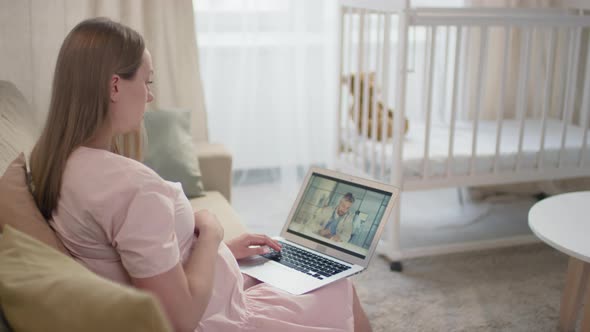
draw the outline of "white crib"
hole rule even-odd
[[[536,9],[414,8],[406,1],[382,0],[347,0],[340,2],[339,84],[337,140],[337,166],[395,185],[406,191],[451,187],[462,187],[590,176],[590,154],[587,147],[590,86],[590,18],[580,9]],[[400,247],[400,204],[398,204],[379,251],[393,260],[392,269],[402,269],[396,261],[406,258],[480,248],[487,248],[536,241],[532,236],[405,250]],[[388,112],[376,113],[379,103],[393,110],[393,137],[387,136]],[[399,120],[408,117],[410,130],[404,135],[404,122]],[[372,72],[375,80],[373,88],[367,83]],[[382,125],[378,134],[378,120]]]

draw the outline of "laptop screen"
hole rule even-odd
[[[286,231],[323,245],[363,259],[368,253],[373,240],[381,222],[385,222],[383,216],[392,197],[392,193],[320,174],[313,173],[310,178]]]

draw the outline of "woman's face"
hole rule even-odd
[[[146,105],[154,99],[150,89],[150,84],[152,83],[153,69],[150,52],[146,49],[144,52],[141,65],[133,78],[129,80],[122,79],[117,75],[113,75],[112,83],[111,102],[111,113],[113,130],[115,134],[123,134],[139,129],[146,109]]]

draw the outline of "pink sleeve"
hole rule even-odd
[[[174,200],[166,195],[155,190],[142,191],[131,200],[126,215],[119,228],[114,234],[113,243],[121,258],[124,267],[131,277],[138,278],[152,277],[170,270],[180,261],[178,240],[175,233]]]

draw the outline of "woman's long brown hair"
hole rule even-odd
[[[140,34],[128,27],[106,18],[92,18],[79,23],[67,36],[62,45],[57,59],[53,81],[51,100],[44,128],[31,154],[30,161],[34,198],[43,216],[48,220],[57,206],[60,195],[63,173],[70,154],[78,147],[89,141],[108,120],[108,112],[110,100],[110,80],[115,73],[124,79],[132,79],[141,65],[145,44]],[[128,138],[116,137],[112,143],[112,152],[129,155]],[[135,151],[135,158],[141,158],[139,150]],[[136,144],[140,135],[135,132]]]

